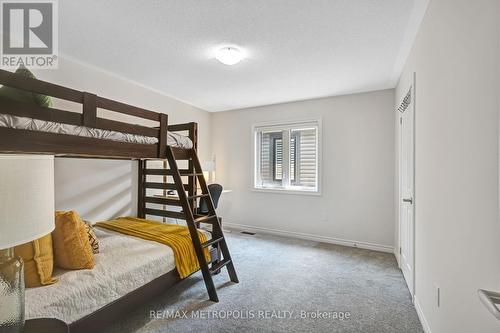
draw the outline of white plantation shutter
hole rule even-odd
[[[271,183],[272,181],[272,171],[271,164],[272,166],[271,155],[271,137],[269,133],[261,133],[261,138],[260,161],[260,168],[261,174],[260,176],[262,184]]]
[[[298,130],[292,131],[292,137],[295,136],[297,141],[296,148],[297,146],[297,160],[296,165],[297,169],[296,174],[297,179],[293,185],[307,187],[316,187],[317,169],[317,129],[305,129],[303,130]]]
[[[279,185],[280,187],[283,177],[283,137],[281,131],[275,131],[271,132],[260,132],[261,139],[260,158],[260,173],[261,185],[266,186],[274,186]]]
[[[264,188],[294,190],[303,191],[318,191],[318,169],[319,125],[317,121],[314,122],[295,123],[255,127],[256,143],[256,151],[255,188]]]
[[[290,140],[290,181],[292,185],[296,185],[297,181],[297,165],[298,163],[297,158],[297,149],[296,145],[297,145],[299,140],[298,140],[297,136],[291,135]]]
[[[273,177],[274,181],[279,181],[283,180],[283,142],[282,138],[274,138],[273,141],[273,152],[272,158],[274,159],[273,170]]]

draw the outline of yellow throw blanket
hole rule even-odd
[[[148,220],[130,217],[120,217],[114,220],[98,222],[96,226],[147,240],[154,241],[171,247],[174,253],[176,266],[181,278],[185,278],[194,272],[200,269],[198,261],[188,228],[184,226],[169,224]],[[199,237],[202,243],[207,240],[206,236],[202,232],[198,231]],[[208,262],[210,259],[209,249],[204,249],[205,258]]]

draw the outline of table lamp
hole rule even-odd
[[[34,240],[51,233],[54,228],[54,156],[26,155],[0,155],[0,332],[22,332],[24,325],[24,273],[22,259],[14,255],[14,247]]]
[[[203,162],[202,163],[202,168],[204,175],[204,176],[208,183],[211,183],[215,181],[213,175],[215,172],[215,161],[205,161]]]

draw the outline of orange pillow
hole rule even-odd
[[[94,257],[84,222],[75,211],[71,211],[67,212],[57,211],[55,218],[55,229],[52,233],[54,253],[55,265],[65,269],[90,269],[94,267]]]
[[[54,262],[51,233],[45,236],[33,241],[15,247],[14,252],[24,260],[24,276],[25,286],[28,288],[52,284],[58,281],[52,277]]]

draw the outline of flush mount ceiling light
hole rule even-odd
[[[240,62],[244,57],[243,53],[238,48],[229,46],[228,46],[218,49],[215,53],[215,58],[222,63],[226,65],[234,65]]]

